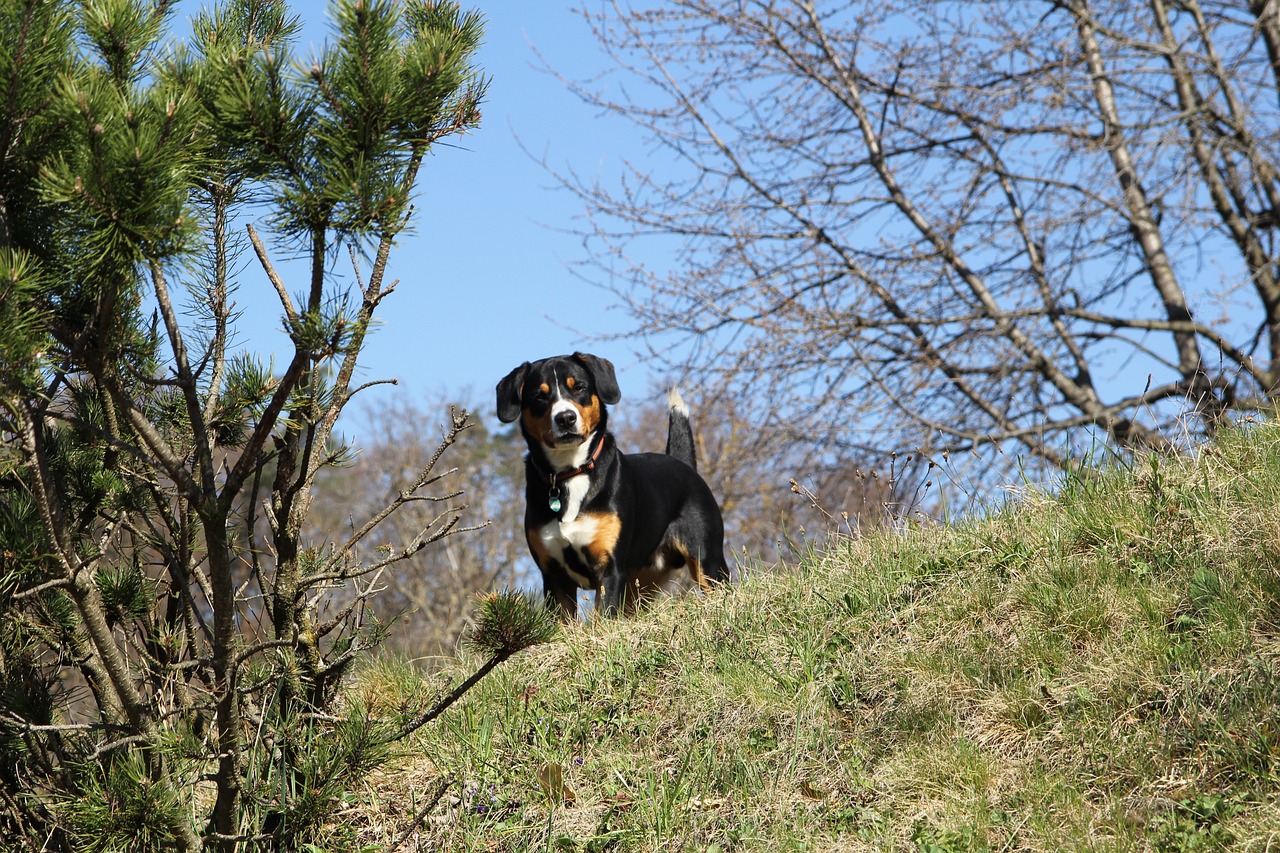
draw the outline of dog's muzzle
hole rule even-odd
[[[552,412],[552,429],[549,437],[553,446],[576,444],[580,444],[585,440],[585,436],[580,433],[580,418],[577,410],[571,404]]]

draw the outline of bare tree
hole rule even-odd
[[[521,566],[532,568],[518,517],[523,494],[521,457],[525,446],[516,430],[489,431],[482,417],[457,436],[448,456],[449,470],[436,472],[449,487],[432,494],[407,495],[397,512],[384,520],[376,537],[357,544],[350,558],[362,564],[374,563],[391,542],[411,542],[420,530],[432,528],[436,519],[462,513],[484,527],[465,537],[447,537],[386,568],[376,606],[381,620],[396,620],[388,635],[387,645],[412,657],[434,656],[454,649],[463,633],[476,592],[502,587],[513,588],[522,585]],[[324,470],[316,480],[316,495],[307,525],[308,538],[334,542],[345,541],[363,520],[374,516],[380,508],[398,500],[403,484],[428,467],[447,425],[438,425],[443,413],[463,410],[441,402],[430,406],[401,401],[366,410],[360,427],[361,449],[346,465]]]
[[[655,148],[616,182],[561,176],[586,202],[593,256],[632,260],[615,286],[657,348],[687,356],[700,377],[771,414],[772,428],[813,449],[912,447],[977,451],[988,462],[1027,455],[1058,465],[1082,446],[1161,446],[1213,430],[1234,412],[1263,411],[1280,392],[1280,269],[1276,244],[1280,218],[1280,3],[1199,0],[991,2],[814,3],[804,0],[678,0],[648,9],[615,3],[585,14],[617,69],[578,91],[600,107],[627,116]],[[669,267],[653,268],[654,249],[671,250]]]

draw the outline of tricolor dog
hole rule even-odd
[[[613,365],[606,359],[579,352],[523,364],[513,370],[497,384],[497,414],[505,424],[519,420],[528,447],[525,531],[530,551],[541,572],[548,606],[556,605],[565,619],[576,616],[577,589],[596,590],[597,608],[610,615],[652,597],[682,567],[703,590],[730,577],[724,555],[722,515],[710,489],[696,471],[693,436],[687,410],[676,392],[672,392],[666,453],[621,453],[607,427],[608,407],[621,399]]]

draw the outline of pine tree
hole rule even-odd
[[[331,39],[314,60],[300,61],[293,41],[299,26],[282,1],[230,0],[194,20],[190,42],[172,48],[169,0],[16,0],[0,5],[0,447],[0,834],[39,849],[243,849],[262,843],[288,849],[307,837],[350,779],[378,761],[405,726],[371,720],[337,702],[341,677],[386,630],[365,609],[378,569],[462,528],[450,508],[418,536],[370,559],[358,547],[377,526],[377,514],[342,543],[310,543],[301,538],[316,473],[345,455],[332,433],[338,414],[359,389],[351,380],[372,316],[396,285],[384,279],[393,242],[411,222],[416,175],[433,144],[477,126],[486,82],[472,64],[483,22],[447,0],[335,0]],[[263,287],[274,287],[294,350],[277,368],[232,350],[236,286]],[[309,276],[295,297],[271,258],[282,247],[310,259]],[[325,269],[339,252],[351,259],[356,288],[348,294]],[[324,611],[325,589],[342,584],[358,589],[336,613]],[[439,481],[429,467],[385,513]],[[442,453],[468,422],[459,413],[446,432]]]

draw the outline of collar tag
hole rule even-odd
[[[585,464],[577,468],[559,472],[547,472],[539,467],[531,454],[527,457],[535,469],[546,478],[549,483],[548,506],[554,512],[559,513],[562,508],[560,483],[593,470],[604,449],[604,434],[598,434],[595,439],[595,449],[589,456]]]

